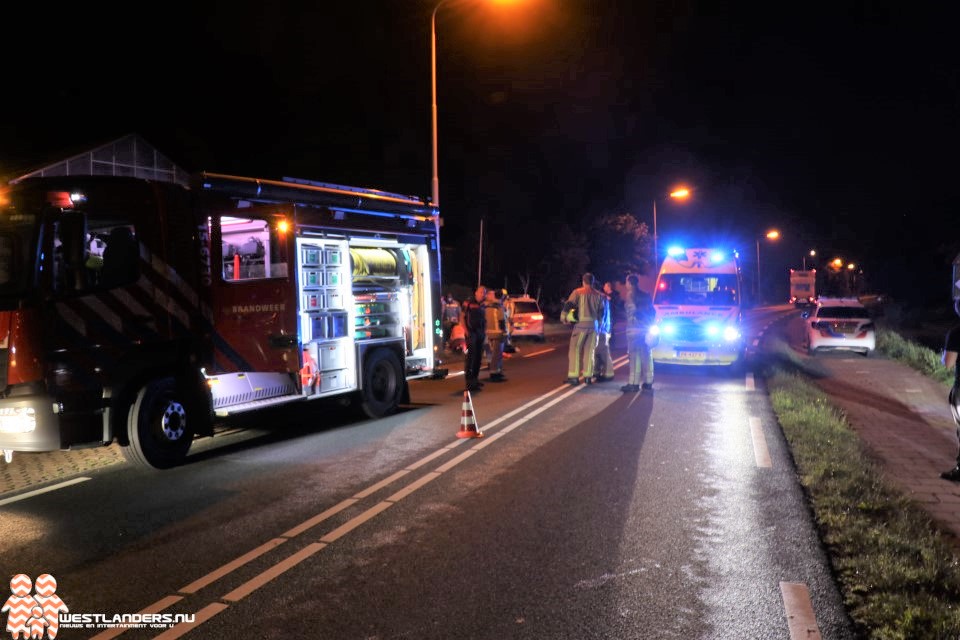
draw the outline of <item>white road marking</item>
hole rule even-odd
[[[780,586],[788,625],[790,640],[818,640],[822,638],[813,609],[806,584],[800,583],[781,582]]]
[[[745,376],[745,387],[747,391],[751,391],[755,390],[755,381],[753,373],[747,373]]]
[[[749,422],[755,457],[756,465],[763,468],[770,468],[772,464],[765,438],[763,433],[761,420],[757,417],[750,417]]]
[[[530,353],[522,356],[523,358],[527,358],[551,352],[555,350],[555,348],[549,348]]]
[[[43,488],[31,491],[12,497],[0,500],[0,506],[12,503],[32,497],[91,480],[91,477],[79,477]]]

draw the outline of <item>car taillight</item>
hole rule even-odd
[[[535,320],[540,321],[538,320],[543,320],[543,315],[538,313],[531,315],[531,320]]]

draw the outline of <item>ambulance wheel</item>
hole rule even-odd
[[[363,368],[363,387],[361,391],[361,408],[368,417],[379,418],[394,412],[400,403],[404,391],[405,381],[400,361],[393,351],[386,349],[379,349],[374,351],[366,358]]]
[[[187,403],[179,392],[174,378],[164,378],[150,382],[140,390],[129,410],[127,423],[128,445],[122,449],[127,459],[141,465],[161,469],[169,468],[182,464],[193,441],[193,426],[188,420]]]

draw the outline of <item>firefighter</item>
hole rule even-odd
[[[461,324],[466,335],[466,348],[464,370],[466,389],[473,392],[480,391],[483,385],[479,380],[479,373],[486,337],[486,328],[484,302],[486,295],[486,288],[480,284],[474,294],[474,299],[465,301],[462,305]]]
[[[639,288],[639,281],[636,275],[630,274],[626,279],[626,294],[623,298],[627,325],[626,334],[629,368],[628,383],[620,387],[623,392],[636,392],[642,390],[653,390],[653,363],[651,347],[647,340],[650,328],[655,321],[656,313],[650,294]]]
[[[503,363],[506,340],[506,315],[502,301],[498,296],[498,292],[490,289],[486,295],[485,308],[486,339],[489,355],[489,380],[493,382],[502,382],[506,380],[503,371]]]
[[[603,304],[603,296],[593,285],[595,277],[589,272],[582,275],[582,286],[573,290],[564,305],[564,319],[570,311],[575,311],[576,319],[571,335],[568,353],[568,373],[565,382],[571,385],[580,384],[581,373],[585,384],[592,384],[598,325],[601,316]]]

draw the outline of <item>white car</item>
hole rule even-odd
[[[511,337],[530,337],[538,341],[544,341],[545,337],[544,328],[544,318],[536,299],[528,296],[509,296],[506,302],[507,313],[511,324]]]
[[[811,311],[802,314],[806,324],[806,346],[809,354],[814,355],[819,351],[830,351],[835,350],[857,352],[865,356],[873,355],[876,347],[875,327],[868,311],[857,298],[820,298],[815,308]]]

